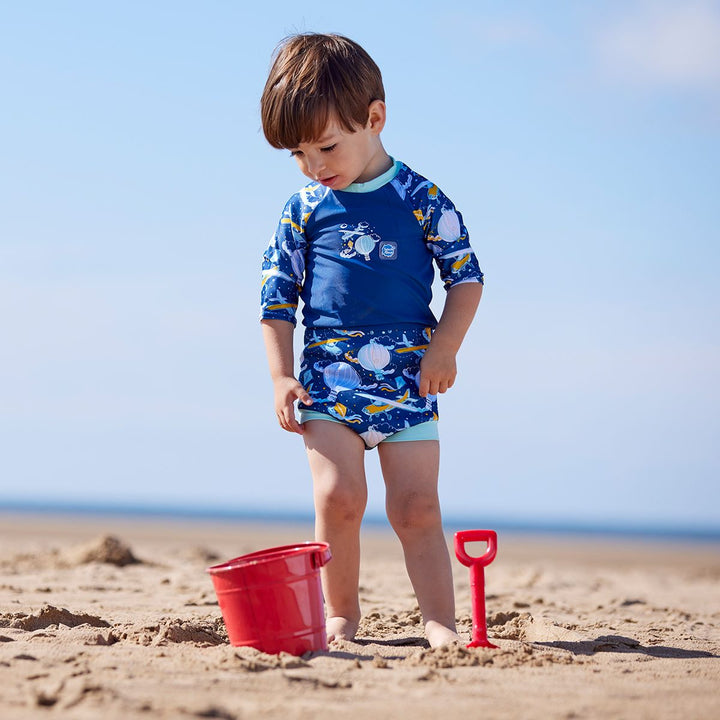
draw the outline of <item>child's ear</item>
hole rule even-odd
[[[369,106],[367,128],[374,134],[378,134],[383,130],[386,120],[386,106],[384,102],[380,100],[374,100]]]

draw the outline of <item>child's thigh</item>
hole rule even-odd
[[[439,470],[439,442],[435,440],[419,440],[403,442],[381,443],[378,447],[378,451],[384,480],[389,498],[391,493],[396,495],[415,494],[425,494],[436,495]]]
[[[362,439],[353,431],[343,424],[324,420],[310,420],[303,424],[304,431],[303,435],[315,489],[328,491],[340,486],[349,492],[366,493],[366,482],[364,464],[365,445]]]
[[[414,537],[413,533],[436,529],[441,526],[441,515],[438,490],[439,442],[431,440],[384,443],[379,447],[381,464],[386,488],[386,511],[391,524],[403,542]]]

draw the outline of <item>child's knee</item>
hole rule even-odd
[[[404,531],[425,530],[441,525],[441,513],[437,496],[421,494],[412,494],[402,498],[396,498],[393,502],[389,502],[387,509],[388,518],[393,528],[400,534]]]
[[[326,519],[330,518],[347,522],[359,522],[362,518],[366,507],[367,491],[356,483],[333,482],[321,484],[314,489],[316,512],[320,514]]]

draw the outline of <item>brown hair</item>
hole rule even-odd
[[[261,115],[264,134],[269,143],[275,148],[295,148],[302,142],[311,142],[318,139],[331,119],[335,118],[341,127],[352,132],[365,125],[369,114],[369,105],[376,100],[384,101],[385,96],[380,69],[361,46],[344,36],[332,34],[304,33],[291,36],[281,42],[275,52],[273,62],[261,99]]]

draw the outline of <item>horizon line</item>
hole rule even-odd
[[[314,512],[285,509],[253,508],[246,509],[208,506],[175,505],[134,502],[104,502],[15,500],[0,500],[0,513],[15,512],[35,513],[49,515],[121,516],[143,518],[160,517],[193,520],[230,520],[277,523],[290,522],[314,522]],[[489,515],[482,522],[483,526],[520,533],[610,536],[656,539],[662,538],[720,542],[720,527],[708,525],[693,527],[685,525],[669,526],[664,522],[634,524],[613,520],[603,522],[595,520],[573,521],[559,519],[544,522],[535,520],[504,518]],[[445,512],[443,516],[443,525],[447,531],[463,529],[472,525],[478,526],[478,519]],[[365,515],[362,524],[374,527],[391,527],[385,515],[370,512]]]

